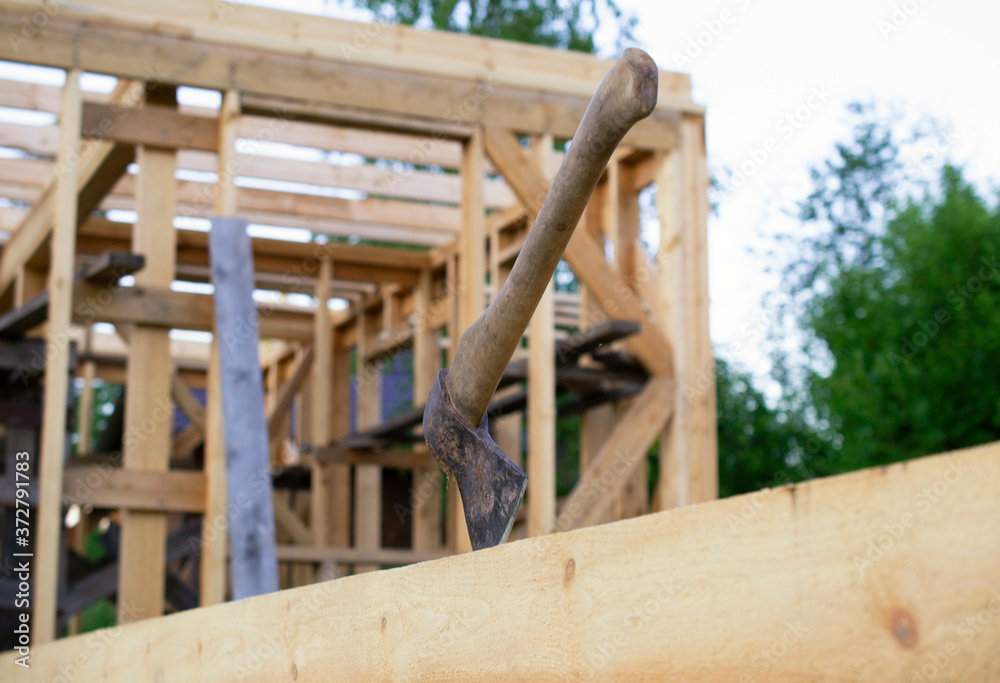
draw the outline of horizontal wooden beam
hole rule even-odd
[[[69,667],[78,682],[147,680],[154,671],[166,680],[256,681],[401,678],[628,679],[639,676],[669,680],[794,682],[822,677],[834,680],[992,680],[1000,643],[1000,509],[1000,445],[993,444],[954,453],[736,497],[571,532],[544,536],[408,567],[350,577],[238,602],[185,612],[43,645],[31,650],[32,676],[53,681]],[[0,680],[18,680],[17,652],[0,656]],[[94,649],[95,639],[114,636],[113,647]]]
[[[64,475],[63,500],[65,504],[89,505],[101,509],[123,509],[168,512],[203,512],[205,508],[205,481],[203,472],[185,471],[151,472],[119,469],[108,466],[68,467]],[[164,419],[172,419],[171,410],[163,408]]]
[[[183,114],[172,106],[149,105],[133,110],[107,104],[85,103],[83,107],[82,128],[82,138],[103,140],[175,149],[195,149],[215,152],[218,148],[218,122],[208,118]]]
[[[78,283],[74,291],[73,321],[79,324],[106,322],[118,325],[140,324],[154,327],[200,331],[211,331],[213,319],[212,296],[152,287],[101,287],[85,283]],[[310,308],[281,305],[258,304],[259,321],[262,338],[306,340],[311,339],[312,332],[311,319],[313,314]]]
[[[126,8],[112,2],[75,3],[59,9],[23,43],[0,45],[0,58],[63,68],[75,67],[116,76],[222,90],[233,88],[248,94],[276,96],[399,116],[415,122],[431,120],[441,127],[478,121],[510,128],[526,134],[547,132],[562,138],[572,137],[594,91],[611,64],[583,56],[588,70],[584,76],[552,76],[543,66],[565,57],[551,50],[529,48],[531,65],[525,63],[511,76],[502,54],[527,47],[496,41],[463,43],[470,51],[477,44],[487,59],[468,63],[462,48],[428,62],[415,53],[401,60],[395,32],[401,28],[377,24],[387,51],[372,48],[356,49],[357,31],[366,30],[354,23],[248,7],[237,3],[225,5],[227,17],[221,21],[212,8],[185,4],[186,12],[172,11],[168,17],[154,1],[144,0]],[[686,83],[686,77],[665,75],[661,109],[632,129],[627,144],[664,151],[677,145],[677,112],[701,113],[701,108],[691,104],[689,91],[672,95],[670,78]],[[0,26],[5,34],[19,31],[38,9],[30,0],[12,0],[0,10]],[[409,40],[431,42],[460,38],[409,30]],[[415,70],[410,62],[429,66]]]

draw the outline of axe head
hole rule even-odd
[[[498,447],[488,432],[486,415],[478,426],[472,426],[456,411],[446,387],[447,369],[442,369],[437,375],[426,406],[423,419],[424,436],[435,458],[447,474],[454,476],[460,491],[472,547],[476,550],[495,546],[505,541],[512,527],[527,484],[527,476]]]

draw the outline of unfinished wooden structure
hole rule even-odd
[[[365,25],[228,3],[174,2],[167,17],[160,2],[92,0],[48,6],[17,0],[0,5],[0,59],[66,70],[63,88],[13,81],[0,82],[0,107],[58,115],[46,126],[0,122],[0,228],[7,233],[0,254],[0,333],[10,345],[47,344],[20,369],[44,386],[44,406],[29,438],[7,426],[6,448],[32,454],[33,639],[42,643],[76,629],[73,615],[96,599],[114,597],[123,623],[228,598],[227,535],[253,505],[227,496],[224,342],[239,326],[219,329],[208,289],[214,263],[203,219],[233,215],[273,229],[251,241],[257,308],[271,473],[263,488],[272,499],[281,587],[443,557],[469,549],[460,505],[421,441],[418,424],[432,378],[509,271],[562,154],[609,63],[586,55],[373,23]],[[609,166],[564,258],[581,286],[572,294],[549,288],[491,406],[491,426],[502,449],[524,462],[531,483],[512,541],[640,515],[716,498],[714,362],[709,340],[705,235],[707,208],[703,109],[691,101],[688,76],[662,71],[657,110],[630,133]],[[83,428],[71,449],[73,395],[85,425],[94,409],[93,387],[101,381],[125,385],[117,416],[122,442],[101,446]],[[579,415],[579,478],[568,497],[556,497],[557,418]],[[120,535],[109,564],[81,574],[76,556],[85,533],[102,519]],[[395,410],[387,406],[391,363],[404,356],[411,401]],[[658,187],[648,220],[659,223],[659,251],[651,254],[640,239],[642,191]],[[218,109],[177,103],[183,86],[220,93]],[[110,94],[80,88],[85,71],[119,78]],[[215,332],[211,342],[178,337],[173,330]],[[651,482],[648,451],[658,444],[658,476]],[[81,513],[72,530],[63,521],[71,504]],[[68,383],[71,353],[81,389]]]

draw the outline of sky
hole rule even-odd
[[[719,178],[725,169],[744,173],[745,181],[721,192],[717,214],[709,220],[710,332],[718,354],[763,378],[768,371],[764,353],[746,339],[748,326],[758,327],[770,319],[762,304],[765,295],[779,286],[774,276],[766,273],[767,259],[761,256],[778,232],[794,232],[797,226],[785,213],[808,192],[808,169],[833,153],[835,141],[846,139],[845,105],[858,99],[900,104],[911,117],[928,114],[947,126],[948,134],[916,151],[929,160],[928,170],[944,159],[965,165],[969,177],[987,192],[997,188],[1000,153],[1000,43],[994,35],[1000,22],[1000,4],[977,0],[841,0],[835,4],[785,0],[721,0],[697,3],[656,0],[617,0],[621,7],[637,16],[636,38],[663,69],[691,73],[695,101],[707,107],[707,135],[710,172]],[[257,4],[363,20],[367,14],[339,0],[249,0]],[[604,57],[614,57],[610,32],[600,29],[597,36]],[[38,78],[61,85],[61,72]],[[654,244],[658,225],[643,226]],[[19,77],[0,65],[1,76]],[[93,82],[90,87],[112,87]]]
[[[899,103],[909,115],[930,114],[948,127],[948,134],[918,150],[934,168],[936,160],[946,159],[965,165],[972,180],[984,191],[995,189],[1000,178],[1000,43],[995,36],[1000,20],[1000,4],[980,0],[912,1],[856,0],[823,3],[782,0],[727,0],[695,3],[646,0],[619,0],[619,5],[640,17],[635,35],[661,68],[691,73],[695,100],[707,107],[707,135],[710,172],[745,167],[750,171],[743,186],[724,192],[709,225],[711,335],[721,356],[741,341],[748,323],[762,316],[762,297],[778,283],[764,271],[765,262],[749,252],[763,252],[775,233],[797,228],[784,212],[808,193],[808,169],[833,153],[835,141],[846,139],[845,104],[857,99]],[[767,364],[751,351],[738,359],[758,375]]]

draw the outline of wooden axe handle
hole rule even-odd
[[[472,426],[480,425],[505,368],[517,346],[571,236],[612,154],[631,127],[652,112],[657,100],[658,72],[654,61],[642,50],[630,48],[619,58],[600,85],[592,99],[507,280],[483,315],[465,331],[459,343],[447,379],[447,388],[457,412]]]

